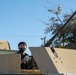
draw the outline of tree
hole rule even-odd
[[[75,35],[76,29],[76,15],[67,25],[60,33],[57,37],[53,42],[52,44],[56,47],[60,47],[71,48],[75,48],[75,46],[76,40],[75,42],[76,38],[76,33]],[[61,20],[59,16],[61,12],[61,8],[59,5],[56,10],[54,9],[55,10],[51,9],[48,9],[49,12],[55,14],[53,15],[57,15],[55,17],[51,17],[48,24],[46,25],[48,25],[46,29],[45,27],[45,33],[48,34],[50,32],[52,32],[53,35],[57,33],[57,32],[68,19],[70,17],[73,12],[71,12],[71,14],[64,14],[63,16],[63,20]],[[70,47],[70,45],[71,45],[71,46]]]

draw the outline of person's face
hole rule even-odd
[[[26,48],[26,45],[24,44],[20,44],[18,47],[18,49],[23,48],[27,49]]]

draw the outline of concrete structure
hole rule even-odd
[[[0,49],[6,50],[10,50],[10,45],[7,41],[3,40],[0,40]]]
[[[66,74],[71,73],[72,75],[72,73],[76,74],[76,50],[69,49],[55,48],[54,47],[55,52],[53,53],[51,49],[48,47],[30,47],[30,49],[36,62],[37,62],[37,64],[42,74],[46,74],[50,73],[57,74],[64,74],[62,73]]]
[[[9,53],[7,53],[3,50],[4,53],[2,54],[0,54],[0,74],[14,74],[29,75],[61,75],[66,74],[64,75],[69,74],[73,74],[75,75],[76,73],[76,51],[74,50],[69,49],[55,48],[54,49],[55,52],[53,53],[51,49],[48,47],[30,47],[30,49],[37,64],[39,68],[40,69],[28,69],[28,70],[26,69],[24,70],[20,68],[21,61],[21,57],[20,54],[14,54],[16,53],[11,51],[13,50],[9,50]]]
[[[0,73],[3,74],[9,74],[20,73],[21,72],[20,65],[21,61],[20,63],[21,58],[20,60],[20,54],[3,54],[5,55],[1,54],[0,57]]]

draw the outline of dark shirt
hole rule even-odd
[[[27,61],[23,59],[27,56],[29,55],[27,53],[23,54],[19,51],[18,52],[20,55],[21,53],[21,60],[24,60],[24,63],[21,63],[21,69],[28,69],[27,65]]]
[[[18,54],[21,54],[21,60],[24,60],[24,63],[21,63],[21,69],[30,69],[34,68],[38,69],[38,67],[33,57],[34,56],[29,56],[26,52],[24,55],[19,51],[18,50]],[[26,59],[26,57],[29,57],[29,60],[28,61],[23,59]]]

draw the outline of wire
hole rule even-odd
[[[1,36],[23,36],[30,37],[28,36],[34,37],[38,37],[43,36],[45,35],[0,35]]]

